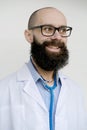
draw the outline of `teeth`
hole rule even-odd
[[[54,46],[50,45],[46,47],[47,50],[52,52],[56,52],[60,51],[60,48],[58,46]]]
[[[56,46],[47,46],[50,48],[58,49],[60,47]]]

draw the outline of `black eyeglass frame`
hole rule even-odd
[[[72,31],[72,27],[63,25],[64,26],[57,27],[51,26],[53,25],[43,24],[45,25],[41,25],[30,27],[29,26],[29,30],[34,30],[32,29],[40,28],[41,30],[42,35],[48,37],[53,36],[54,35],[56,30],[59,32],[60,29],[63,28],[68,28],[65,30],[70,31],[69,35],[65,36],[64,36],[60,34],[62,37],[69,37],[70,36]],[[44,29],[41,29],[45,26],[49,26],[54,28],[54,31],[52,35],[45,35],[42,30]]]

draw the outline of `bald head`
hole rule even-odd
[[[66,25],[66,19],[63,13],[57,9],[53,7],[44,7],[46,8],[42,8],[38,10],[37,10],[34,12],[32,14],[29,19],[28,25],[28,29],[31,27],[44,24],[54,24],[56,26],[60,26],[60,23],[62,25]],[[59,25],[57,25],[57,20],[58,22]]]

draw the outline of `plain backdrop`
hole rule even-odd
[[[5,77],[13,72],[17,71],[23,64],[29,60],[30,53],[30,46],[25,39],[24,35],[24,31],[27,27],[28,20],[31,13],[37,9],[42,7],[49,6],[55,7],[62,11],[65,15],[67,19],[68,23],[68,25],[73,27],[72,35],[69,37],[68,42],[68,47],[70,54],[69,64],[62,70],[65,75],[67,75],[72,79],[74,80],[81,86],[84,96],[86,107],[87,109],[87,101],[86,103],[87,97],[87,1],[85,0],[0,0],[0,79],[4,78]]]

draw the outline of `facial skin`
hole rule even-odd
[[[68,60],[68,51],[66,46],[67,42],[67,38],[63,37],[62,38],[57,30],[54,35],[49,37],[43,36],[41,33],[41,31],[39,27],[38,29],[30,30],[26,30],[25,32],[25,36],[28,42],[31,43],[31,52],[33,59],[38,66],[43,69],[47,71],[54,71],[55,69],[59,69],[66,65],[66,64]],[[34,24],[33,26],[43,25],[45,24],[49,24],[53,26],[58,27],[63,25],[67,25],[66,19],[64,15],[58,10],[54,8],[46,8],[39,10],[36,15],[35,18],[35,19],[33,23]],[[40,48],[39,52],[39,54],[37,49],[37,47],[38,49],[38,44]],[[42,55],[40,52],[43,52]],[[42,65],[40,64],[45,63]],[[45,51],[42,51],[43,49]],[[45,58],[42,57],[46,56],[45,57]],[[54,66],[51,65],[55,64],[54,65]],[[36,60],[39,59],[38,61]],[[38,62],[41,61],[40,63]],[[42,47],[42,50],[41,49]]]

